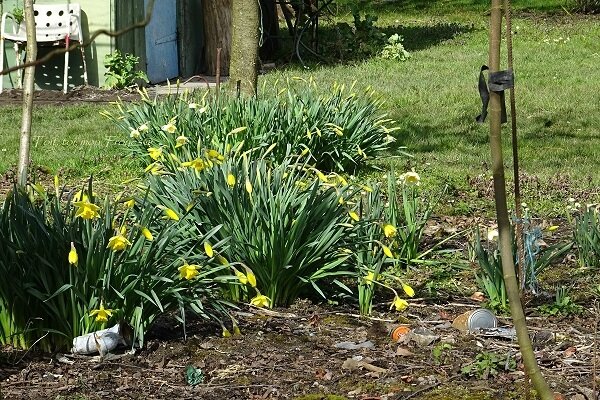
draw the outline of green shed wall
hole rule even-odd
[[[78,0],[71,3],[80,3],[82,10],[82,27],[84,39],[89,39],[90,33],[100,29],[113,30],[115,26],[115,0]],[[89,84],[96,86],[102,86],[104,82],[104,75],[105,69],[103,65],[104,56],[115,50],[115,39],[105,35],[100,35],[93,44],[85,49]],[[46,64],[36,66],[36,87],[45,89],[62,90],[62,86],[64,62],[64,55],[53,58]],[[80,50],[76,50],[70,53],[69,87],[83,85],[83,67]],[[6,54],[4,63],[14,67],[15,57],[12,42],[5,41]],[[5,90],[17,86],[17,74],[15,72],[3,77]],[[10,11],[18,4],[22,8],[22,0],[5,0],[1,3],[3,7],[2,12]],[[61,1],[53,0],[37,0],[35,4],[65,4],[66,0]],[[38,57],[41,57],[53,48],[42,48],[38,49]],[[122,0],[118,3],[127,2],[127,0]]]

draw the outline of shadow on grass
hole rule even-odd
[[[365,11],[369,12],[382,13],[396,12],[401,13],[424,13],[432,15],[435,14],[455,14],[457,9],[462,13],[487,13],[492,2],[483,0],[448,0],[444,1],[434,0],[381,0],[373,2],[366,7]],[[514,10],[519,11],[539,12],[544,13],[564,12],[565,0],[515,0],[512,5]]]

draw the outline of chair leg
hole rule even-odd
[[[63,89],[63,93],[65,93],[66,95],[68,88],[68,83],[69,57],[69,51],[65,52],[65,61],[64,74]],[[67,48],[68,46],[68,40],[67,42]]]
[[[0,70],[4,70],[4,48],[5,42],[4,38],[0,33]],[[3,75],[1,76],[0,77],[0,93],[4,92],[3,91],[3,87],[4,75]]]
[[[85,86],[88,86],[88,81],[87,66],[85,54],[85,50],[83,46],[80,46],[80,51],[81,51],[83,67],[84,71],[83,75],[84,83]],[[82,44],[81,42],[80,45]]]

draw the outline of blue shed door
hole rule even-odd
[[[177,37],[176,0],[155,0],[151,21],[145,28],[146,56],[147,64],[147,74],[148,78],[151,83],[158,83],[179,76],[178,60]],[[145,0],[144,4],[147,10],[149,0]]]

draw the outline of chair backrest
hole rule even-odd
[[[67,34],[69,35],[71,40],[81,41],[81,8],[79,4],[75,3],[69,4],[62,4],[42,5],[34,4],[34,15],[36,27],[36,37],[38,42],[51,42],[60,40],[64,40]],[[23,32],[25,31],[23,26]]]

